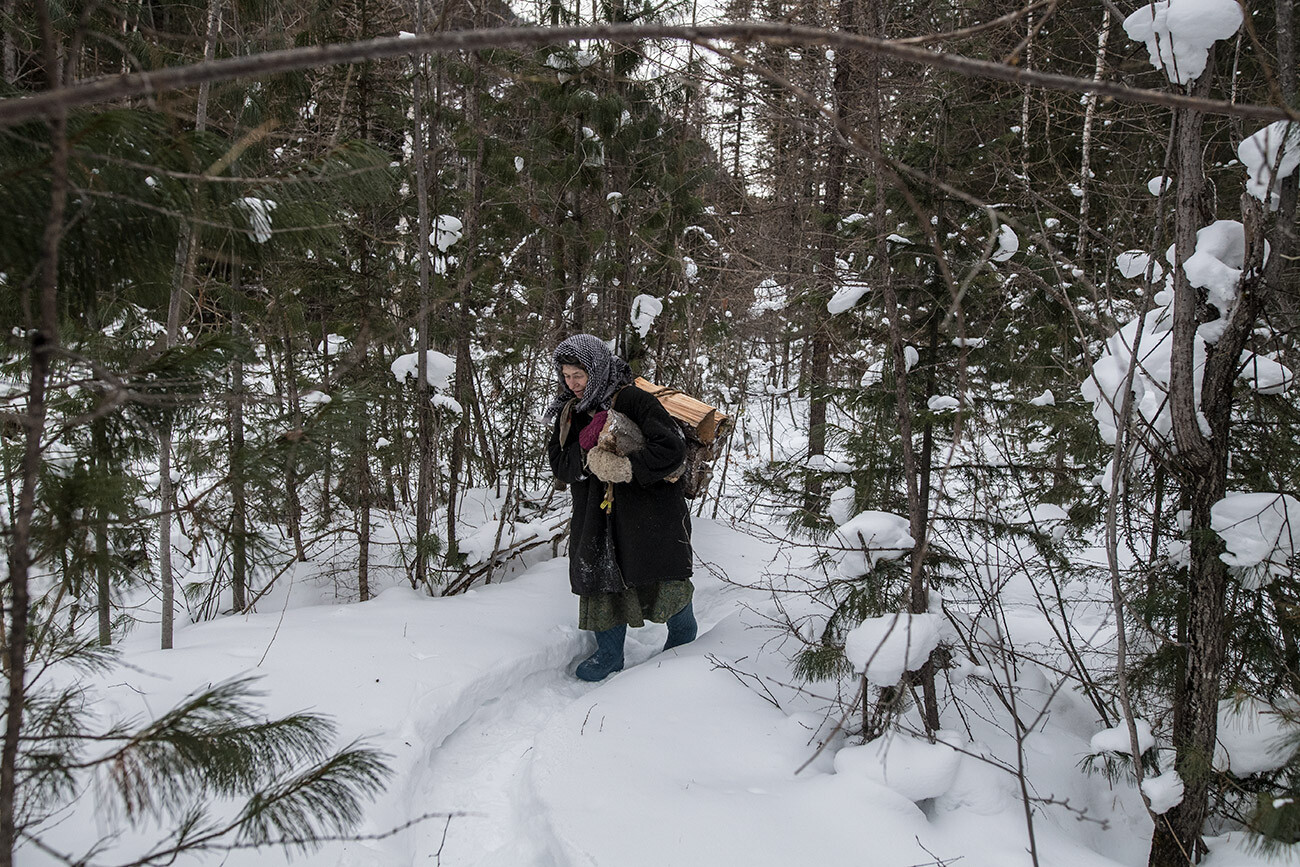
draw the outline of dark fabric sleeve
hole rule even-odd
[[[578,482],[587,477],[584,456],[579,441],[580,426],[577,421],[579,417],[585,419],[585,415],[579,416],[575,414],[573,423],[570,427],[565,442],[560,443],[560,426],[564,414],[560,413],[554,422],[548,445],[548,455],[551,468],[556,478],[569,484]]]
[[[661,481],[680,467],[685,459],[686,449],[685,440],[676,423],[656,398],[633,385],[620,392],[615,402],[618,410],[631,418],[640,427],[646,442],[645,448],[629,455],[634,480],[644,487]]]

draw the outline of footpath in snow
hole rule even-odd
[[[778,613],[770,593],[752,588],[769,569],[782,568],[777,549],[715,522],[696,522],[698,641],[663,654],[664,626],[629,631],[628,669],[592,686],[572,678],[573,666],[590,650],[590,638],[576,629],[576,599],[568,592],[566,559],[543,562],[513,580],[449,598],[431,598],[407,589],[389,589],[368,603],[291,608],[208,622],[178,631],[174,651],[147,650],[148,637],[136,637],[123,649],[130,666],[115,671],[103,684],[105,714],[151,718],[204,685],[251,673],[259,676],[268,715],[310,710],[335,718],[342,742],[362,738],[388,753],[396,777],[369,814],[362,841],[332,844],[293,863],[366,867],[429,865],[493,867],[655,867],[693,865],[905,867],[956,862],[966,867],[1030,865],[1024,813],[1015,777],[980,756],[997,750],[994,726],[975,741],[954,733],[947,739],[962,751],[898,736],[869,746],[835,745],[814,758],[817,732],[829,730],[816,689],[796,690],[772,618]],[[1044,733],[1026,746],[1027,760],[1055,785],[1039,795],[1112,820],[1109,833],[1065,810],[1039,807],[1034,825],[1039,864],[1066,867],[1143,863],[1141,830],[1115,818],[1137,803],[1077,773],[1087,734]],[[101,831],[84,808],[60,830],[65,852],[90,844]],[[283,852],[266,850],[235,852],[220,862],[233,867],[285,863]],[[395,833],[387,832],[427,813],[430,817]]]

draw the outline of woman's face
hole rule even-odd
[[[566,385],[580,399],[583,395],[588,382],[588,374],[584,369],[576,365],[564,364],[561,367],[562,374]]]

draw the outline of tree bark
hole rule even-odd
[[[58,345],[57,299],[59,280],[59,254],[68,190],[69,147],[65,114],[58,111],[49,123],[51,141],[50,170],[50,205],[43,234],[39,276],[39,320],[31,336],[29,393],[23,426],[24,442],[18,507],[13,516],[8,556],[9,611],[5,622],[8,686],[5,703],[5,735],[0,757],[0,867],[14,867],[14,849],[18,841],[16,781],[19,746],[22,738],[26,690],[26,670],[30,608],[31,528],[36,506],[36,489],[40,472],[46,416],[46,390],[53,355]],[[57,42],[46,0],[37,0],[43,61],[50,88],[58,88],[62,81]]]
[[[417,453],[416,515],[414,584],[427,590],[431,587],[426,553],[430,529],[430,502],[433,495],[433,446],[431,397],[427,378],[429,342],[428,318],[432,304],[429,237],[432,227],[428,191],[430,180],[427,151],[427,142],[430,131],[425,119],[427,65],[422,58],[416,64],[413,86],[413,115],[415,128],[413,146],[413,157],[415,164],[418,222],[417,253],[419,265],[419,311],[417,319],[417,381],[416,385]],[[425,26],[424,0],[416,0],[416,33],[423,33]]]
[[[237,356],[232,364],[232,390],[229,423],[231,448],[230,459],[230,480],[232,503],[231,549],[232,553],[232,606],[235,612],[242,612],[247,607],[247,508],[245,474],[245,434],[243,410],[245,390],[243,361]],[[233,306],[231,320],[232,336],[237,340],[242,336],[242,309],[243,301],[241,281],[242,266],[237,261],[232,267],[232,290]]]

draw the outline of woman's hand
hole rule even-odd
[[[594,415],[592,420],[579,434],[579,442],[583,451],[589,451],[595,447],[607,420],[608,412],[602,410]]]

